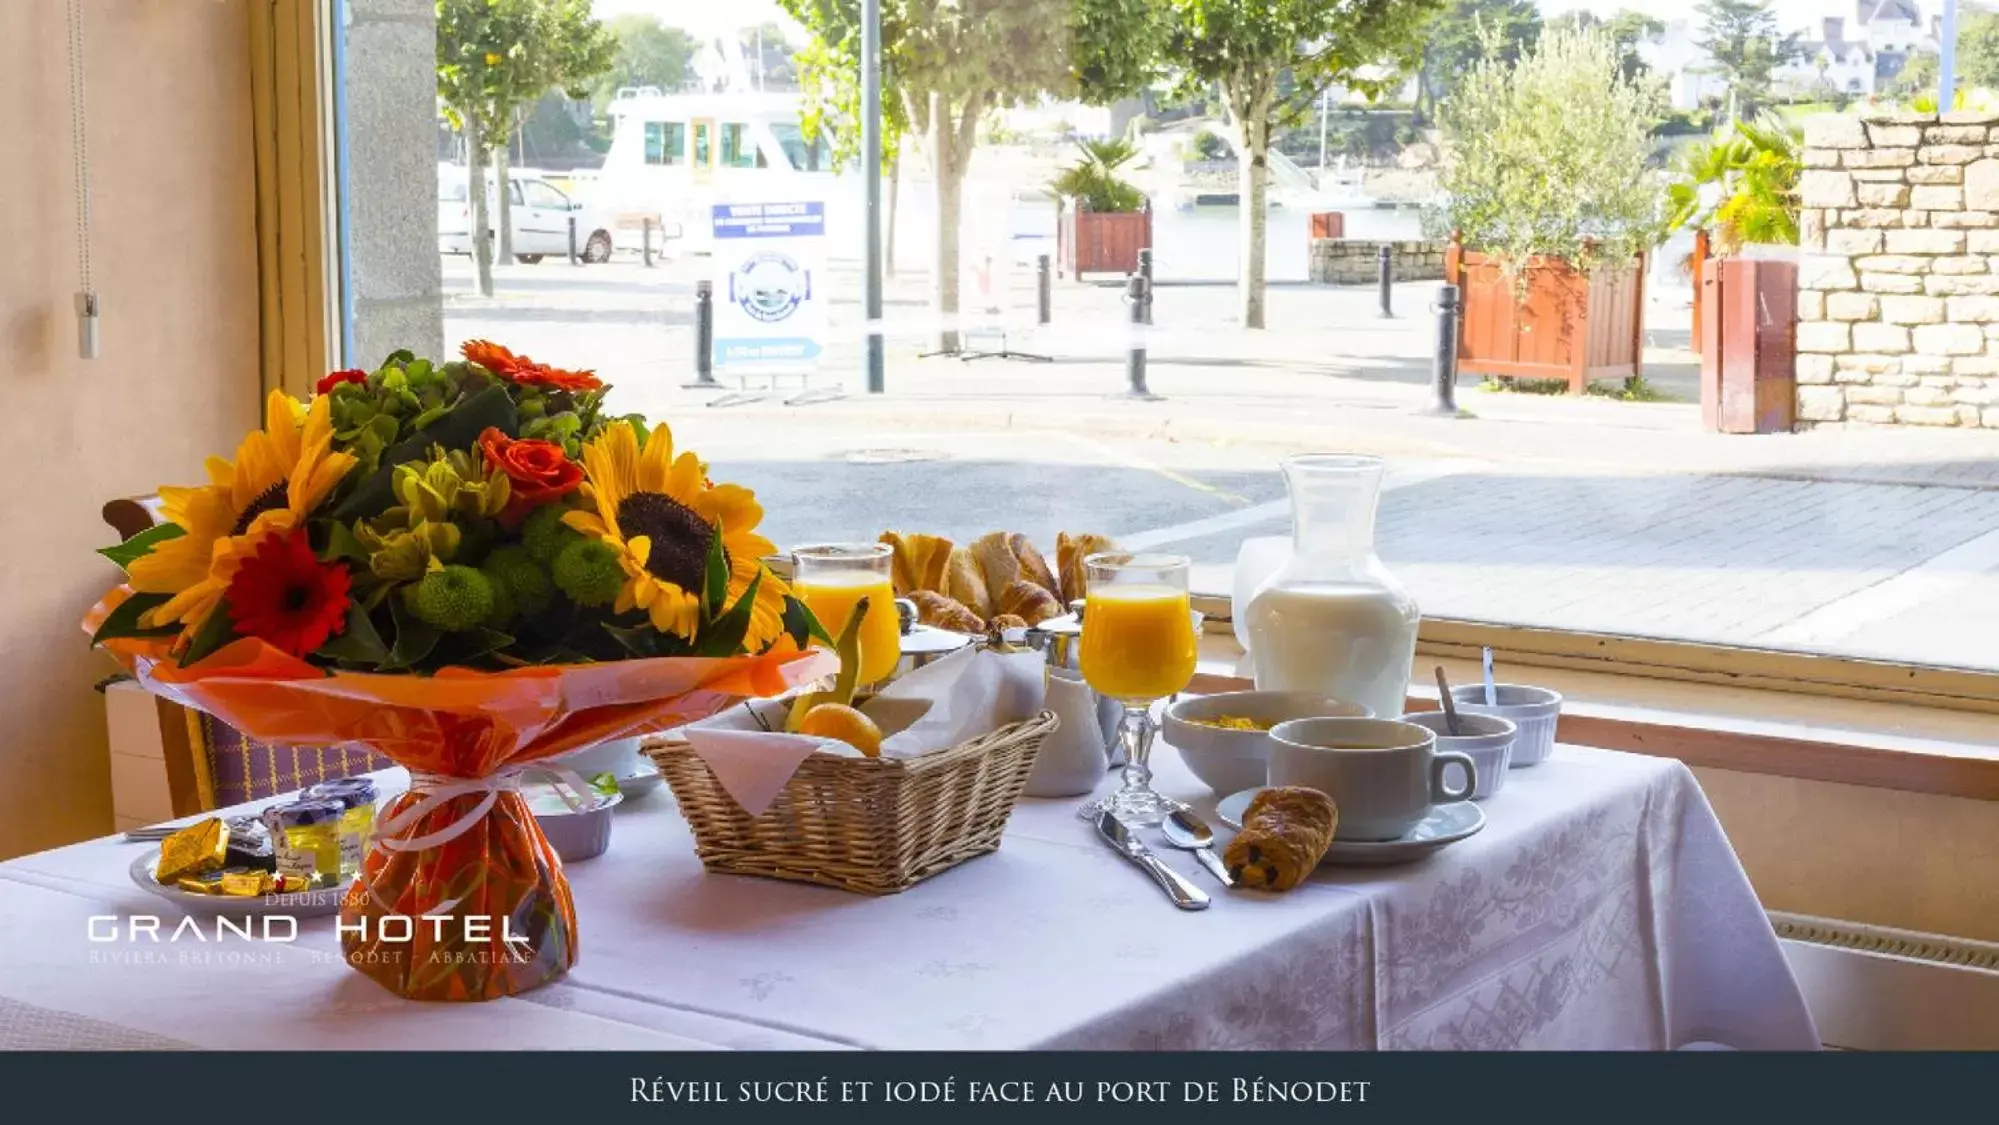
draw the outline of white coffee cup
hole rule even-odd
[[[1478,778],[1477,765],[1467,753],[1437,750],[1435,732],[1416,724],[1394,720],[1318,716],[1281,723],[1272,728],[1268,782],[1273,786],[1298,786],[1320,790],[1334,799],[1339,811],[1336,840],[1382,841],[1400,839],[1425,818],[1434,805],[1467,800],[1475,790]],[[1452,788],[1446,781],[1446,768],[1456,763],[1465,773],[1463,788]]]

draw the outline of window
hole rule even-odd
[[[644,162],[649,165],[671,166],[685,164],[686,125],[680,122],[657,122],[649,121],[644,124]]]
[[[724,123],[722,127],[721,165],[731,167],[748,168],[765,166],[754,137],[747,125],[740,123]]]
[[[712,167],[711,150],[711,123],[701,122],[694,125],[694,139],[693,162],[696,167]]]
[[[830,164],[822,140],[816,136],[809,140],[805,137],[802,127],[796,124],[777,122],[771,126],[780,148],[785,154],[792,168],[798,171],[818,172],[830,170]]]
[[[570,209],[570,199],[560,191],[541,181],[530,180],[520,182],[527,204],[532,207],[566,211]]]

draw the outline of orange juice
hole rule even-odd
[[[1196,646],[1188,591],[1169,585],[1093,585],[1086,598],[1081,645],[1081,668],[1087,682],[1101,694],[1129,703],[1147,702],[1177,693],[1188,685],[1196,667]]]
[[[883,682],[893,674],[900,656],[900,625],[888,576],[870,571],[855,572],[817,574],[805,582],[794,584],[793,592],[814,615],[828,634],[838,636],[861,597],[869,599],[867,614],[862,623],[860,684]]]

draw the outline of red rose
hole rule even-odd
[[[584,477],[583,466],[569,459],[560,445],[545,440],[509,438],[497,428],[489,427],[480,434],[479,445],[489,467],[506,474],[510,481],[510,498],[500,517],[502,523],[510,527],[517,526],[533,509],[560,499],[578,488]]]
[[[322,395],[329,394],[337,386],[348,383],[365,385],[367,372],[357,369],[347,369],[330,373],[318,380],[315,393]]]

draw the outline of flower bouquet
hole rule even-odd
[[[343,909],[342,944],[350,964],[397,993],[416,999],[485,999],[526,990],[562,974],[576,959],[575,916],[561,866],[517,790],[521,774],[546,758],[600,741],[661,730],[709,716],[745,698],[774,696],[831,671],[833,657],[805,646],[824,631],[762,560],[774,549],[757,531],[763,511],[749,489],[711,481],[696,455],[675,449],[669,429],[604,414],[605,386],[590,373],[555,369],[486,342],[469,343],[462,360],[436,365],[399,351],[375,372],[340,371],[323,378],[309,404],[273,392],[262,428],[244,439],[234,460],[209,459],[207,485],[159,490],[165,522],[103,552],[127,574],[85,622],[93,637],[150,690],[212,714],[260,740],[295,744],[362,743],[410,769],[412,788],[389,807]]]

